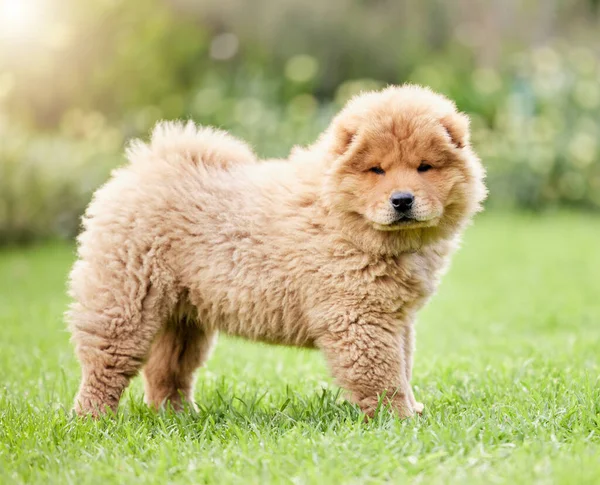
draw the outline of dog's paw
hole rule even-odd
[[[115,413],[118,405],[117,401],[108,399],[105,401],[99,399],[95,396],[84,393],[80,393],[76,398],[72,410],[77,416],[82,417],[88,416],[95,419],[107,413]]]
[[[415,402],[413,406],[413,408],[414,412],[420,415],[423,412],[424,408],[424,404],[420,402]]]
[[[361,400],[358,404],[365,416],[366,421],[375,417],[379,413],[386,411],[396,416],[400,419],[404,419],[412,417],[415,413],[414,406],[412,406],[409,400],[401,396],[394,396],[391,398],[386,398],[382,399],[378,397],[368,398]]]

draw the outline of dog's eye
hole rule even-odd
[[[380,175],[384,175],[385,173],[385,172],[381,167],[377,166],[369,169],[369,171]]]
[[[418,172],[425,172],[429,171],[432,167],[430,164],[423,162],[422,161],[418,168]]]

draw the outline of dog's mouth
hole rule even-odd
[[[423,222],[424,221],[419,221],[413,217],[409,216],[403,216],[398,219],[390,224],[392,226],[402,226],[416,223]]]
[[[409,217],[405,216],[389,224],[390,229],[399,229],[418,228],[425,227],[429,225],[430,221],[425,221],[419,220],[413,217]]]
[[[415,229],[435,226],[438,222],[440,218],[435,218],[424,220],[419,220],[414,217],[410,216],[402,216],[397,219],[387,224],[383,224],[377,223],[375,225],[376,229],[386,231],[396,231],[406,229]]]

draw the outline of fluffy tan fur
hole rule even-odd
[[[67,316],[82,369],[82,383],[74,404],[77,413],[97,415],[108,407],[114,411],[129,380],[143,368],[147,403],[158,408],[168,400],[176,409],[193,400],[194,372],[207,359],[218,331],[266,342],[319,348],[324,353],[336,382],[348,391],[350,399],[371,416],[381,397],[404,418],[422,410],[411,390],[415,314],[433,293],[464,228],[485,197],[484,172],[469,144],[468,121],[448,99],[418,86],[401,86],[361,95],[352,99],[313,146],[294,149],[289,160],[259,161],[247,146],[226,133],[189,124],[163,123],[156,127],[149,144],[134,142],[128,151],[129,165],[115,171],[110,181],[97,191],[87,211],[69,287],[74,301]],[[389,194],[400,189],[415,194],[412,221],[394,221]],[[433,167],[425,173],[417,169],[424,160]],[[378,165],[385,174],[369,170]]]

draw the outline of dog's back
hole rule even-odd
[[[241,163],[252,163],[257,161],[256,156],[248,145],[224,131],[209,127],[200,127],[191,121],[186,123],[180,122],[161,122],[154,128],[149,144],[137,139],[131,142],[126,154],[132,164],[145,164],[165,161],[170,163],[201,164],[226,169]]]

